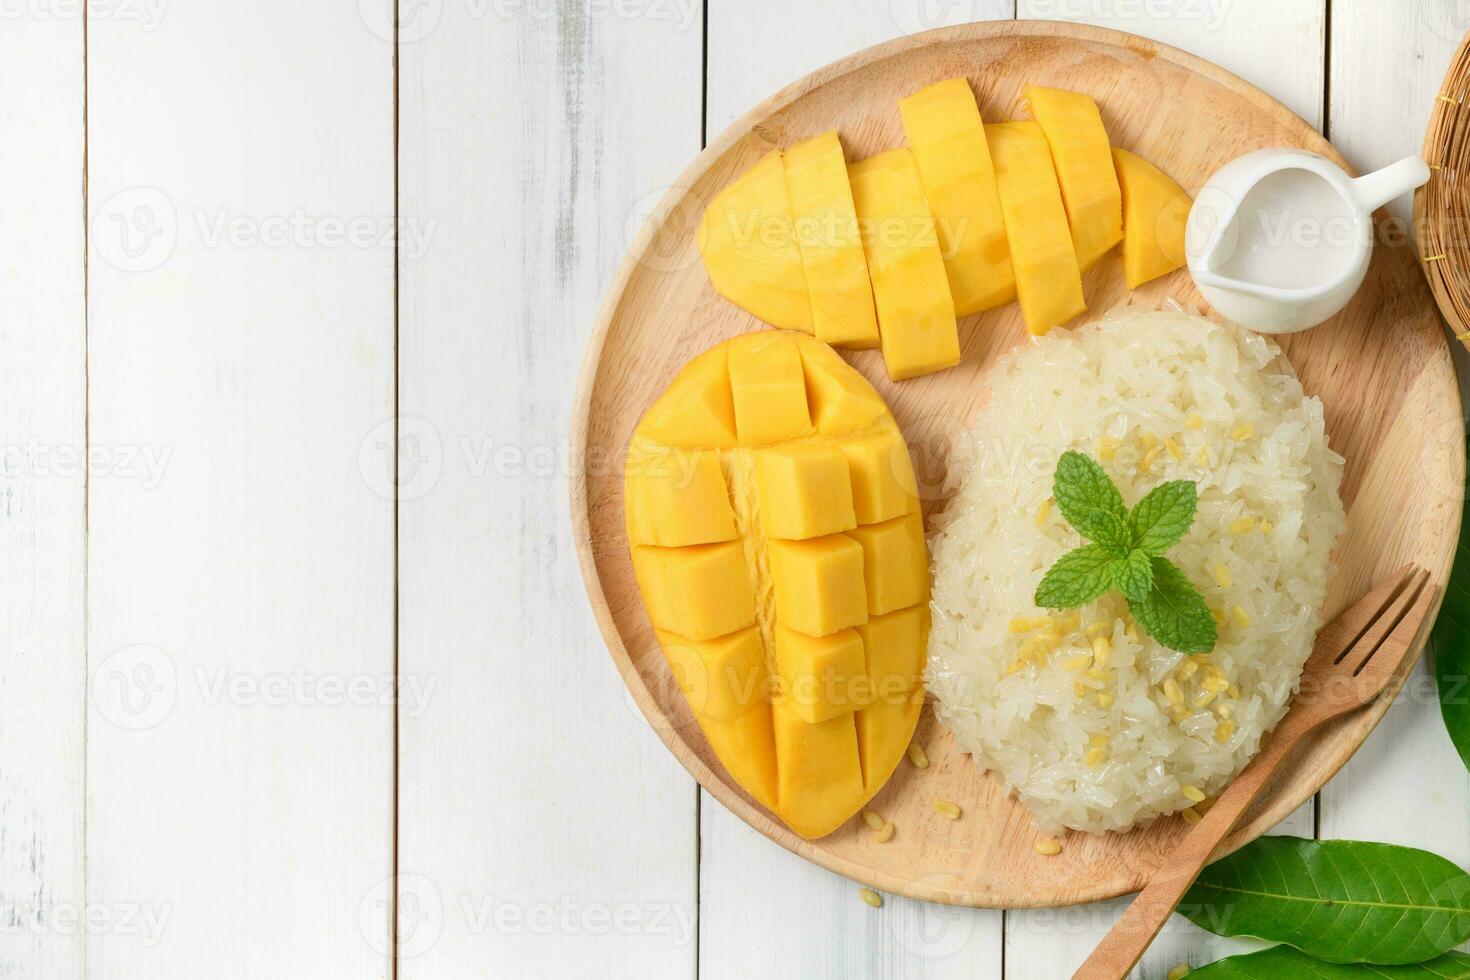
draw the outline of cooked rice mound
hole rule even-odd
[[[1216,795],[1257,751],[1263,735],[1282,717],[1321,622],[1332,551],[1346,524],[1339,494],[1343,459],[1328,448],[1320,400],[1307,396],[1277,346],[1260,336],[1182,313],[1127,309],[1076,330],[1056,330],[1003,357],[992,377],[993,397],[969,435],[969,472],[942,515],[934,541],[933,619],[927,674],[938,716],[981,767],[998,771],[1045,830],[1120,831]],[[1083,541],[1050,503],[1055,464],[1069,448],[1098,459],[1131,507],[1155,485],[1174,478],[1196,481],[1200,501],[1194,526],[1166,555],[1187,574],[1216,614],[1220,640],[1209,655],[1186,656],[1161,646],[1134,624],[1122,596],[1113,592],[1078,610],[1038,610],[1032,598],[1045,569]]]

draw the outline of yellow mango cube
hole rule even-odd
[[[919,510],[917,482],[908,450],[899,432],[893,431],[844,440],[839,447],[848,462],[853,504],[857,523],[865,525],[879,523]]]
[[[768,537],[779,539],[808,539],[850,529],[856,526],[847,460],[840,449],[830,445],[806,443],[761,450],[756,455],[760,511],[763,529]]]
[[[1038,122],[1020,121],[984,126],[997,178],[1023,318],[1030,334],[1041,335],[1085,311],[1080,268],[1048,143]]]
[[[719,192],[707,207],[696,230],[696,241],[714,289],[728,300],[774,326],[812,333],[811,303],[793,221],[781,152],[771,151]]]
[[[777,623],[811,636],[822,636],[867,622],[866,593],[863,576],[863,549],[855,540],[843,534],[800,541],[772,541],[769,545],[769,560],[774,589]]]
[[[871,616],[866,624],[855,628],[863,643],[873,701],[900,701],[921,686],[926,654],[929,614],[927,603],[921,603],[883,615]]]
[[[1111,145],[1096,102],[1086,94],[1036,86],[1026,86],[1024,91],[1033,115],[1042,128],[1050,148],[1068,218],[1074,248],[1080,269],[1085,270],[1124,239],[1122,198],[1118,178],[1112,163]]]
[[[864,645],[866,665],[869,675],[871,703],[858,712],[856,721],[865,783],[871,793],[882,786],[903,757],[912,738],[924,700],[922,674],[925,662],[929,619],[927,604],[920,604],[875,618],[857,629]]]
[[[914,513],[879,524],[861,526],[846,533],[861,545],[863,553],[863,570],[867,599],[867,609],[870,616],[880,615],[925,601],[929,588],[927,548],[920,515]]]
[[[907,139],[915,159],[935,223],[955,310],[960,317],[1007,304],[1015,297],[1015,283],[995,174],[975,97],[966,78],[952,78],[931,85],[898,102]]]
[[[711,640],[696,641],[662,630],[655,632],[677,682],[697,716],[730,722],[767,699],[768,675],[763,643],[758,628],[752,627]]]
[[[763,805],[774,811],[778,806],[777,763],[772,705],[763,700],[744,713],[731,720],[723,721],[707,716],[697,716],[698,722],[712,748],[729,773],[743,789]]]
[[[864,429],[888,414],[887,407],[868,381],[825,344],[798,337],[798,345],[806,378],[807,398],[811,419],[818,432],[825,436],[844,435]]]
[[[849,818],[869,795],[864,786],[856,729],[852,714],[845,714],[814,725],[803,720],[792,705],[779,701],[772,705],[778,780],[778,815],[796,832],[808,838],[821,837],[834,830]]]
[[[711,639],[752,625],[755,620],[754,589],[742,544],[733,542],[675,548],[635,546],[632,550],[635,575],[654,626],[693,640]]]
[[[710,450],[690,450],[653,447],[641,452],[630,452],[625,482],[625,505],[630,544],[677,547],[734,540],[737,536],[734,514],[717,452]]]
[[[737,443],[735,419],[725,347],[719,346],[696,356],[679,372],[666,390],[647,411],[637,427],[637,434],[665,446],[680,448],[727,448]]]
[[[897,149],[851,164],[849,172],[874,294],[886,369],[890,380],[901,380],[951,367],[960,361],[956,316],[934,223],[914,159],[909,149]]]
[[[810,723],[818,723],[856,710],[870,702],[868,679],[863,642],[856,630],[848,629],[822,637],[810,637],[778,625],[775,630],[774,644],[780,681],[780,699],[794,710],[801,719]]]
[[[1188,194],[1171,178],[1149,162],[1125,150],[1113,149],[1113,158],[1122,190],[1124,210],[1123,259],[1126,285],[1131,289],[1185,266],[1185,229],[1192,202]]]
[[[806,384],[800,355],[793,337],[789,334],[761,332],[742,336],[731,342],[728,355],[729,378],[739,443],[744,446],[758,446],[795,439],[811,434],[812,428],[806,397]]]
[[[815,336],[825,343],[859,349],[878,347],[879,331],[843,150],[835,130],[798,143],[782,154],[795,229],[810,295]]]

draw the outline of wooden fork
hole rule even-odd
[[[1294,747],[1306,734],[1329,720],[1359,708],[1376,699],[1402,667],[1433,604],[1437,589],[1428,583],[1428,573],[1411,565],[1392,576],[1319,632],[1314,649],[1304,668],[1301,688],[1290,709],[1258,753],[1160,867],[1123,916],[1075,974],[1073,980],[1121,980],[1133,968],[1218,847]]]

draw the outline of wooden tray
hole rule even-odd
[[[693,162],[641,232],[610,291],[588,350],[576,398],[571,445],[588,464],[572,478],[571,505],[581,564],[596,615],[614,660],[642,710],[669,748],[706,789],[751,826],[798,855],[876,888],[925,900],[989,907],[1047,907],[1107,898],[1138,888],[1185,828],[1176,817],[1121,835],[1066,834],[1062,855],[1045,859],[1034,852],[1035,828],[998,779],[977,769],[926,711],[918,729],[933,764],[921,772],[905,762],[872,805],[898,826],[894,841],[879,845],[857,819],[822,840],[807,842],[792,834],[730,781],[698,729],[657,648],[635,586],[624,536],[620,462],[634,423],[685,360],[717,341],[763,325],[712,292],[691,233],[710,196],[767,151],[836,126],[853,160],[903,144],[897,99],[931,82],[962,74],[972,79],[987,120],[1020,115],[1020,88],[1025,82],[1085,91],[1096,97],[1114,142],[1156,162],[1193,192],[1220,164],[1263,146],[1300,146],[1343,162],[1316,132],[1280,104],[1214,65],[1154,42],[1114,31],[1045,22],[999,22],[940,30],[874,47],[810,75],[743,116]],[[1451,359],[1429,291],[1407,249],[1379,247],[1363,291],[1338,318],[1282,343],[1308,391],[1323,397],[1332,447],[1348,459],[1343,490],[1350,525],[1328,600],[1331,615],[1382,575],[1408,561],[1419,562],[1443,585],[1453,556],[1462,503],[1464,427]],[[916,456],[928,514],[941,506],[946,444],[964,429],[985,387],[984,373],[997,356],[1024,337],[1015,305],[961,321],[962,365],[898,385],[887,381],[877,352],[847,355],[888,400]],[[1309,799],[1349,758],[1388,708],[1387,700],[1324,731],[1302,751],[1229,842],[1233,849],[1255,838]],[[1093,268],[1085,284],[1093,317],[1129,300],[1155,306],[1167,298],[1204,307],[1184,271],[1127,294],[1116,258]],[[959,801],[965,816],[952,823],[931,810],[934,796]]]

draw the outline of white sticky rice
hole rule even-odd
[[[1320,400],[1307,396],[1278,348],[1263,337],[1186,314],[1127,309],[1075,330],[1057,329],[1003,357],[992,377],[993,397],[969,436],[969,473],[946,507],[931,546],[935,577],[927,678],[939,718],[981,767],[997,771],[1046,830],[1118,831],[1191,806],[1196,790],[1212,797],[1250,760],[1294,693],[1320,623],[1333,549],[1346,525],[1339,494],[1343,459],[1328,448]],[[1161,481],[1185,478],[1198,484],[1199,504],[1194,526],[1166,555],[1186,573],[1218,616],[1219,640],[1212,654],[1190,658],[1161,646],[1131,623],[1123,597],[1114,592],[1068,615],[1035,607],[1033,594],[1046,568],[1083,541],[1049,502],[1057,459],[1071,449],[1099,460],[1131,506]],[[1108,640],[1103,664],[1085,662],[1097,635]]]

